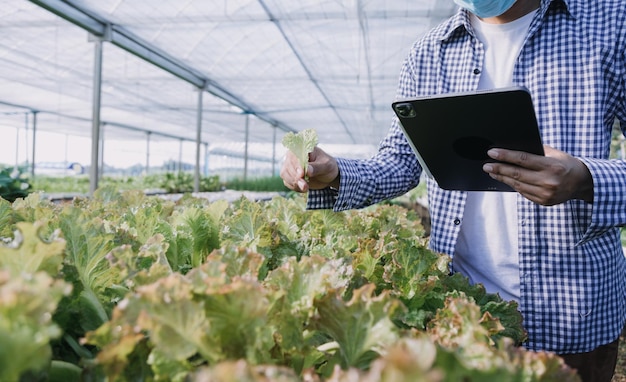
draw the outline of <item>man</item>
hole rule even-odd
[[[546,156],[494,148],[487,153],[499,163],[486,164],[483,168],[490,176],[511,186],[516,192],[462,192],[441,190],[432,179],[427,179],[432,225],[429,247],[452,256],[452,269],[469,277],[472,282],[483,283],[489,291],[519,301],[529,339],[524,345],[530,349],[556,352],[587,381],[611,381],[617,356],[617,342],[626,317],[626,262],[620,242],[620,227],[626,224],[626,161],[608,159],[613,125],[616,118],[626,130],[626,3],[622,0],[454,0],[462,9],[414,44],[401,70],[397,99],[424,95],[520,85],[528,88],[533,96]],[[317,146],[309,158],[308,183],[294,156],[288,154],[280,174],[286,186],[298,192],[309,192],[308,208],[332,208],[336,211],[366,206],[404,193],[417,185],[422,171],[395,118],[388,134],[381,143],[377,154],[367,161],[331,157]]]

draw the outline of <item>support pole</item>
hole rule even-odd
[[[277,128],[276,125],[273,125],[273,136],[272,155],[272,177],[276,176],[276,145],[277,131],[276,133]]]
[[[200,192],[200,156],[201,144],[202,124],[203,102],[203,98],[204,88],[198,88],[198,94],[197,117],[197,121],[196,144],[196,152],[194,174],[194,192]]]
[[[33,125],[32,146],[32,159],[31,176],[35,178],[36,157],[36,146],[37,124],[37,111],[32,111],[33,117]]]
[[[69,140],[69,134],[67,134],[65,135],[64,148],[64,167],[67,168],[69,164],[68,158]]]
[[[150,150],[151,136],[152,132],[148,131],[147,134],[146,151],[146,155],[145,174],[147,175],[149,174],[150,164]]]
[[[98,182],[102,181],[104,170],[104,162],[105,164],[104,157],[105,150],[106,130],[106,123],[101,121],[100,126],[100,131],[99,136],[100,134],[99,145],[99,163]]]
[[[94,67],[93,90],[92,128],[92,148],[91,157],[90,180],[90,196],[98,189],[99,173],[99,169],[100,129],[101,92],[102,78],[102,70],[103,42],[101,38],[94,38]]]
[[[18,126],[16,129],[16,134],[15,153],[15,164],[14,168],[17,170],[19,167],[19,151],[20,141],[19,139],[20,129]]]
[[[179,153],[178,164],[177,166],[178,172],[182,172],[183,171],[182,160],[183,142],[182,138],[181,140],[180,138],[179,145]]]
[[[249,134],[249,124],[250,114],[246,112],[245,129],[245,140],[244,161],[244,174],[243,179],[244,185],[247,181],[248,169],[248,156]]]
[[[28,139],[29,121],[29,113],[24,113],[24,128],[25,132],[24,136],[25,152],[25,166],[24,171],[26,172],[30,172],[30,165],[29,160],[30,160],[28,151],[29,147]]]
[[[204,146],[204,175],[207,176],[209,175],[209,150],[208,143],[205,143]]]

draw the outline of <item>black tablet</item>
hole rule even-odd
[[[508,88],[462,93],[452,93],[429,96],[394,102],[392,107],[408,140],[425,172],[437,181],[441,188],[449,190],[478,191],[513,191],[510,187],[493,179],[481,169],[485,162],[494,162],[486,153],[491,148],[503,148],[523,151],[540,155],[544,153],[530,92],[521,86]]]

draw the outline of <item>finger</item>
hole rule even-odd
[[[283,178],[283,184],[289,189],[298,192],[307,192],[309,188],[308,183],[303,179],[298,179],[292,180]]]
[[[299,192],[306,192],[308,189],[308,185],[304,178],[304,172],[298,163],[294,164],[289,162],[287,158],[281,169],[280,175],[283,180],[283,184],[289,189]]]
[[[500,163],[488,163],[483,166],[483,170],[489,174],[493,178],[497,180],[508,184],[511,186],[521,184],[538,185],[545,181],[541,173],[536,171],[523,168],[518,166]]]
[[[533,170],[541,170],[545,165],[546,156],[532,154],[527,152],[503,149],[499,148],[492,148],[487,153],[489,157],[500,162],[510,163],[525,168]]]
[[[316,176],[316,172],[315,167],[309,164],[308,166],[307,164],[306,175],[308,178],[312,178]]]
[[[553,178],[544,174],[522,169],[509,165],[503,165],[499,172],[494,172],[488,173],[492,178],[506,184],[526,198],[538,204],[545,205],[552,205],[560,203],[562,200],[559,185]],[[510,169],[512,175],[506,175]]]
[[[308,183],[303,179],[298,179],[296,184],[297,186],[297,191],[299,192],[303,192],[303,193],[308,191],[309,187]]]

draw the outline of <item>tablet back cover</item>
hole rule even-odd
[[[531,97],[528,91],[521,87],[466,93],[446,94],[395,102],[392,106],[410,143],[426,172],[435,179],[441,188],[451,190],[476,191],[513,191],[510,187],[493,179],[481,169],[485,162],[495,162],[487,156],[488,149],[496,147],[524,151],[535,154],[544,155],[541,139]]]

